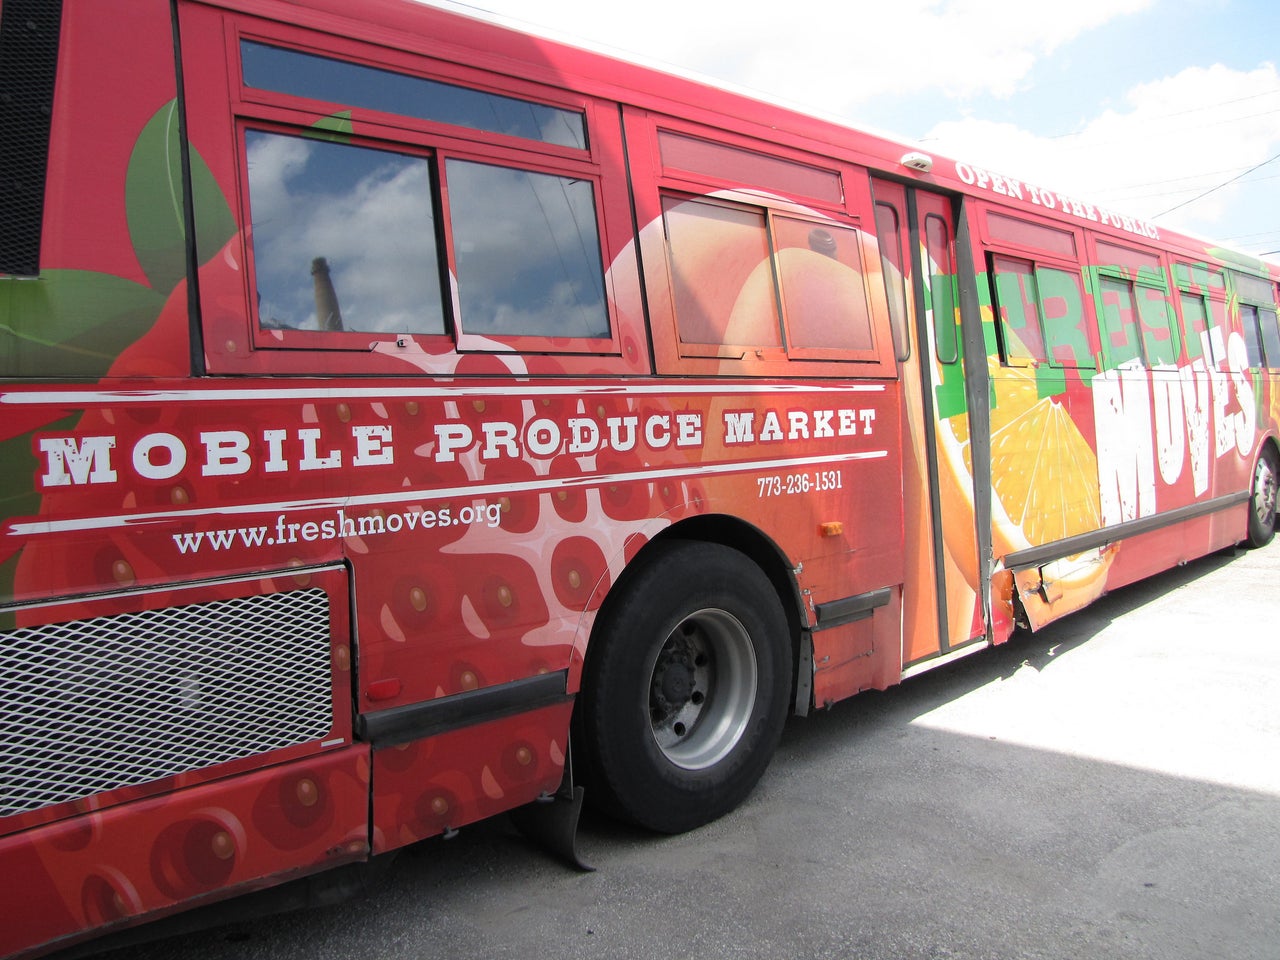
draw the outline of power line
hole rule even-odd
[[[1156,218],[1164,216],[1173,211],[1197,201],[1219,190],[1268,164],[1280,159],[1280,154],[1277,154],[1260,163],[1192,198],[1155,215]]]
[[[1251,241],[1256,244],[1261,243],[1270,243],[1273,238],[1280,241],[1280,230],[1274,229],[1261,231],[1249,233],[1224,236],[1217,238],[1224,241],[1243,242]]]
[[[1195,131],[1205,131],[1213,127],[1233,125],[1280,113],[1280,109],[1240,116],[1229,116],[1193,125]],[[1067,143],[1058,144],[1058,149],[1069,150],[1093,150],[1104,146],[1127,141],[1127,136],[1112,136],[1105,139],[1082,139]],[[1125,121],[1125,129],[1147,126],[1156,121],[1162,122],[1170,115],[1162,115],[1158,117],[1128,117]],[[1065,136],[1084,137],[1091,132],[1091,128],[1074,134],[1043,138],[1047,140],[1062,140]]]
[[[1112,195],[1120,195],[1129,191],[1150,189],[1164,186],[1168,188],[1165,192],[1198,189],[1195,185],[1180,187],[1174,185],[1197,181],[1203,182],[1207,179],[1223,176],[1240,174],[1245,168],[1234,166],[1230,168],[1199,172],[1161,180],[1132,182],[1127,184],[1115,184],[1101,188],[1094,192]],[[1250,182],[1258,182],[1275,177],[1266,176]]]
[[[1212,102],[1181,110],[1166,113],[1154,114],[1137,118],[1130,114],[1128,118],[1128,123],[1151,123],[1208,110],[1214,110],[1227,105],[1280,94],[1280,87],[1233,99]],[[1072,131],[1065,133],[1047,136],[1046,139],[1063,139],[1082,136],[1086,133],[1088,129]],[[1269,110],[1262,113],[1230,119],[1250,119],[1260,116],[1265,116],[1276,111]]]
[[[1116,203],[1126,203],[1155,198],[1165,198],[1174,193],[1187,193],[1201,188],[1196,185],[1190,185],[1183,187],[1171,187],[1153,192],[1141,193],[1129,193],[1125,191],[1139,188],[1133,187],[1115,190],[1102,189],[1095,191],[1090,191],[1090,195],[1102,199],[1108,199]],[[1280,173],[1271,176],[1253,178],[1246,181],[1250,185],[1280,178]],[[1182,178],[1188,180],[1197,180],[1203,183],[1209,174],[1205,174],[1197,176]],[[1239,176],[1244,176],[1249,172],[1246,171]],[[1229,171],[1220,171],[1224,173]]]

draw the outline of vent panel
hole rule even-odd
[[[5,0],[0,7],[0,273],[34,276],[38,273],[50,126],[59,48],[59,34],[62,4],[53,0]]]
[[[0,635],[0,816],[8,816],[322,739],[333,726],[329,607],[325,591],[312,589],[173,607],[16,630]]]

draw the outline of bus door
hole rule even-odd
[[[985,577],[981,576],[976,530],[974,485],[959,305],[955,218],[950,198],[889,181],[873,180],[876,225],[903,378],[904,503],[907,581],[904,589],[903,664],[905,668],[986,636]]]

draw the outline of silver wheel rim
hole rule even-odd
[[[1265,457],[1260,457],[1255,470],[1254,483],[1254,511],[1259,522],[1266,528],[1274,524],[1277,496],[1277,478],[1269,460]]]
[[[751,717],[757,689],[757,664],[749,632],[735,616],[721,609],[703,609],[690,614],[678,624],[655,654],[651,664],[648,701],[651,732],[660,750],[669,761],[686,770],[706,769],[723,759],[739,743]]]

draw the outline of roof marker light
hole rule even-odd
[[[904,154],[900,160],[900,164],[908,168],[919,172],[926,173],[932,169],[933,161],[932,157],[920,152],[913,151]]]

